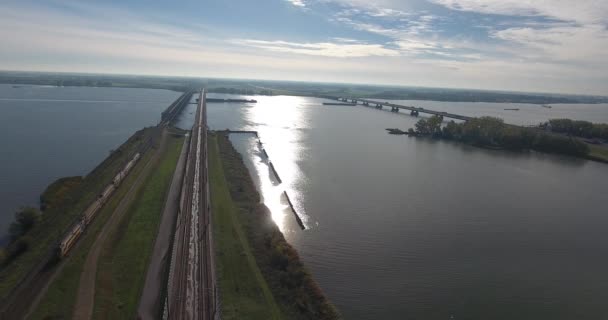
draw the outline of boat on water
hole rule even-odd
[[[518,111],[521,109],[517,108],[506,108],[503,110],[514,111]]]
[[[548,109],[552,108],[552,106],[545,104],[540,105],[544,108],[550,108]]]

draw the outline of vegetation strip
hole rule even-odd
[[[99,194],[104,186],[110,182],[116,173],[124,164],[129,156],[144,143],[150,135],[151,129],[147,128],[137,132],[85,177],[76,187],[72,188],[66,185],[60,187],[56,184],[69,184],[70,179],[61,179],[50,185],[42,196],[44,212],[38,222],[25,235],[28,239],[27,250],[2,266],[0,272],[0,296],[2,297],[4,306],[10,303],[10,299],[17,299],[30,308],[33,298],[39,295],[41,286],[45,286],[45,280],[56,272],[55,265],[47,263],[49,258],[54,254],[59,241],[73,222],[80,217],[83,211]],[[18,306],[19,311],[24,312],[25,306]],[[16,289],[19,284],[21,288],[18,292]],[[42,272],[46,275],[38,276]]]
[[[213,228],[215,243],[219,291],[221,302],[221,317],[226,320],[247,318],[252,319],[282,319],[280,310],[256,262],[244,231],[240,221],[237,216],[239,210],[230,195],[228,184],[225,177],[216,137],[209,134],[209,161],[212,214],[214,223]]]
[[[80,279],[84,263],[91,248],[101,230],[120,202],[137,178],[144,166],[136,166],[132,175],[126,178],[124,183],[101,211],[88,229],[79,243],[65,260],[64,265],[49,285],[48,290],[45,292],[38,305],[29,319],[67,319],[71,318],[73,309],[76,299],[76,294]],[[142,163],[149,161],[150,155],[148,154],[142,159]]]
[[[171,179],[177,163],[183,142],[183,137],[168,137],[167,147],[161,156],[158,163],[153,167],[152,174],[147,177],[118,227],[105,244],[100,258],[97,278],[94,314],[93,319],[134,319],[151,253]]]
[[[269,211],[260,201],[260,197],[240,154],[233,147],[226,134],[210,135],[210,151],[214,220],[219,230],[216,230],[216,241],[218,253],[218,266],[223,312],[222,316],[226,319],[227,311],[232,312],[232,316],[237,318],[240,304],[247,296],[240,291],[237,283],[230,287],[231,278],[225,275],[233,265],[242,265],[243,256],[232,256],[232,263],[227,263],[226,255],[231,254],[224,247],[226,241],[234,241],[225,225],[227,206],[233,218],[233,223],[244,228],[246,247],[252,250],[245,255],[253,254],[255,262],[279,308],[284,319],[339,319],[340,315],[327,299],[300,260],[296,250],[289,245],[272,219]],[[230,194],[220,198],[217,193],[218,184],[217,178],[222,169]],[[217,210],[215,206],[224,206],[223,210]],[[217,158],[218,151],[221,158],[221,164]]]

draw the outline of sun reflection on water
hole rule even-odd
[[[283,233],[290,232],[298,228],[290,208],[282,193],[286,191],[289,195],[293,205],[306,227],[309,228],[308,217],[302,203],[302,195],[295,186],[305,179],[297,163],[302,160],[304,150],[300,144],[302,129],[307,127],[305,113],[302,106],[306,100],[300,97],[284,96],[276,96],[272,97],[255,97],[259,101],[255,106],[248,108],[246,116],[248,121],[256,126],[249,129],[258,131],[259,137],[263,144],[253,146],[252,150],[258,150],[259,161],[254,161],[259,176],[260,188],[264,203],[271,211],[273,219]],[[268,162],[271,161],[280,177],[281,183],[274,177]],[[265,149],[269,158],[261,151]]]

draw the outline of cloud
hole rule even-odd
[[[306,7],[306,3],[302,0],[285,0],[295,6],[300,7]]]
[[[355,58],[375,56],[398,56],[399,52],[395,50],[384,47],[378,44],[369,44],[361,43],[355,40],[349,39],[341,39],[336,42],[300,43],[284,41],[269,41],[249,39],[237,39],[231,41],[236,44],[262,49],[274,52],[338,58]]]
[[[510,28],[493,32],[493,36],[497,38],[511,43],[518,44],[528,49],[528,57],[537,60],[552,61],[560,63],[569,64],[575,63],[582,66],[586,65],[588,66],[599,67],[598,64],[606,64],[606,59],[605,52],[608,52],[608,34],[604,27],[595,25],[581,26],[570,26],[558,25],[556,26],[539,29],[527,27],[522,27]],[[526,57],[525,51],[522,56]]]
[[[585,24],[594,23],[606,23],[608,20],[608,1],[599,0],[536,0],[532,1],[528,0],[430,0],[436,3],[454,10],[465,11],[472,11],[481,13],[506,15],[525,16],[544,16],[566,21],[574,21]]]
[[[4,3],[0,12],[0,69],[152,74],[350,82],[492,89],[606,93],[608,78],[603,53],[608,51],[605,27],[598,22],[596,13],[574,14],[578,18],[565,21],[557,20],[558,13],[553,13],[551,19],[535,17],[548,15],[545,9],[477,8],[469,3],[466,10],[487,10],[474,15],[486,18],[476,22],[485,24],[484,39],[473,39],[456,27],[449,35],[440,33],[439,27],[452,28],[453,19],[469,18],[471,13],[464,14],[464,0],[458,10],[456,4],[444,4],[452,11],[444,16],[445,10],[423,12],[407,8],[404,1],[380,0],[370,7],[369,2],[361,0],[357,6],[348,6],[349,0],[341,0],[341,5],[327,12],[341,30],[350,29],[347,33],[324,30],[321,39],[318,34],[301,32],[293,39],[288,32],[251,35],[236,25],[229,29],[217,29],[212,25],[193,25],[186,21],[181,27],[169,21],[163,22],[141,10],[121,10],[111,6],[84,2],[69,2],[69,10],[57,6],[24,4],[17,2]],[[531,14],[531,19],[496,19],[486,13]],[[319,0],[304,0],[305,9],[313,13]]]

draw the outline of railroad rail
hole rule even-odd
[[[160,125],[166,126],[170,125],[189,103],[193,95],[197,91],[193,90],[190,90],[185,92],[164,111],[162,112]]]
[[[216,319],[218,315],[216,299],[216,290],[212,245],[212,233],[210,228],[209,195],[207,156],[207,127],[205,91],[201,91],[198,106],[195,117],[195,123],[192,129],[190,143],[186,165],[179,210],[176,225],[167,289],[164,317],[168,319]]]

